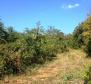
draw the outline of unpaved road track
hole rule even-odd
[[[44,65],[44,66],[34,71],[33,71],[31,75],[24,75],[16,77],[7,77],[2,81],[0,81],[0,84],[84,84],[84,79],[83,81],[84,74],[87,69],[91,63],[91,59],[87,58],[85,58],[85,53],[80,50],[70,50],[70,51],[65,53],[59,54],[57,55],[57,59],[54,60],[54,61]]]

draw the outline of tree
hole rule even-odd
[[[83,37],[82,32],[83,34],[83,23],[82,23],[78,25],[75,29],[73,33],[73,38],[74,44],[76,47],[80,47],[84,44]]]
[[[91,36],[91,15],[89,15],[86,20],[85,22],[84,20],[83,27],[84,32],[82,34],[84,38],[82,39],[84,39],[84,43],[87,44],[88,41],[90,36]]]
[[[7,30],[8,36],[7,41],[10,42],[14,42],[15,40],[19,38],[19,33],[15,31],[13,27],[8,27]]]
[[[58,37],[56,36],[60,37],[64,37],[64,33],[54,27],[50,26],[48,30],[47,29],[47,34],[50,36]]]
[[[0,21],[0,43],[6,43],[7,41],[8,34],[5,30],[4,24]]]

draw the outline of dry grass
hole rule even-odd
[[[58,53],[57,59],[50,63],[46,64],[42,67],[38,69],[33,71],[31,75],[29,74],[20,76],[12,77],[14,76],[4,77],[6,78],[2,81],[0,81],[0,84],[83,84],[84,80],[85,75],[86,77],[86,72],[88,69],[91,63],[91,59],[89,58],[84,57],[86,56],[84,52],[81,50],[70,50],[70,51],[65,53],[59,54]]]

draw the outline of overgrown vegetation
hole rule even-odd
[[[76,27],[76,29],[73,34],[73,38],[75,39],[75,44],[80,48],[81,48],[86,52],[87,56],[87,57],[91,57],[91,15],[89,15],[85,21],[80,24],[80,25]],[[91,67],[87,73],[87,76],[85,80],[86,82],[86,84],[91,84]]]
[[[67,47],[66,43],[64,39],[65,38],[64,33],[59,30],[57,30],[57,29],[53,27],[49,27],[49,29],[45,31],[44,30],[39,23],[37,24],[36,28],[30,30],[28,29],[25,30],[24,33],[20,33],[15,31],[13,28],[13,27],[6,28],[2,22],[0,20],[0,78],[5,75],[8,74],[17,74],[24,73],[27,69],[28,68],[35,65],[36,64],[42,64],[55,58],[56,57],[56,53],[61,52],[67,51]]]
[[[4,75],[11,74],[20,74],[26,72],[27,68],[30,68],[30,70],[32,66],[39,64],[43,64],[48,61],[50,61],[56,57],[56,54],[60,52],[61,53],[67,51],[68,51],[69,48],[73,48],[78,49],[76,48],[81,48],[86,52],[87,56],[91,57],[91,15],[89,15],[85,21],[81,23],[77,26],[72,34],[65,35],[64,33],[54,27],[50,26],[46,31],[40,24],[40,22],[37,23],[36,28],[28,29],[27,29],[22,33],[15,31],[13,27],[5,27],[1,20],[0,23],[0,77],[1,79]],[[91,75],[89,70],[89,76],[86,80],[91,80],[91,79],[90,79]]]

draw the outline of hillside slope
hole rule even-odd
[[[49,63],[44,65],[44,66],[38,69],[33,71],[31,75],[23,75],[16,77],[6,77],[3,81],[2,80],[0,84],[85,84],[83,83],[84,81],[84,77],[86,76],[86,72],[88,69],[91,63],[91,59],[89,58],[84,57],[86,56],[84,52],[81,50],[68,50],[70,51],[65,53],[59,54],[58,53],[57,59],[52,62]]]

